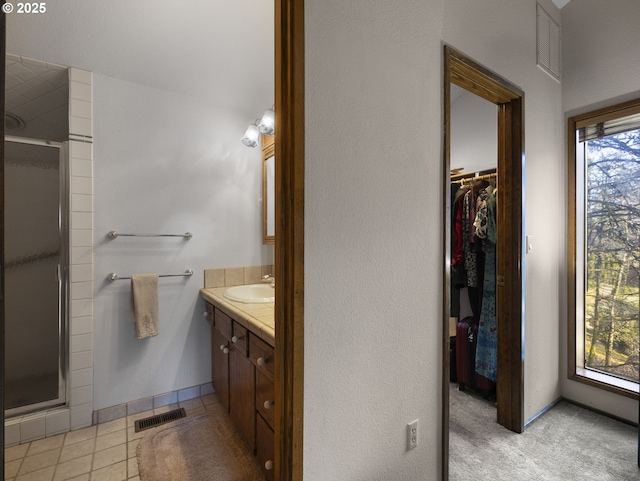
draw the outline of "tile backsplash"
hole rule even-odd
[[[272,265],[259,265],[257,266],[231,267],[223,268],[215,268],[205,269],[204,274],[204,288],[209,288],[224,287],[240,285],[259,283],[264,275],[272,275],[274,270]]]

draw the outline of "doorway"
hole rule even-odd
[[[4,247],[5,315],[5,416],[9,417],[64,404],[66,400],[66,311],[67,217],[67,187],[66,151],[62,143],[6,136],[4,161],[5,223]],[[34,292],[38,300],[34,303]]]
[[[497,365],[496,394],[497,422],[513,432],[521,433],[524,429],[524,316],[523,312],[524,298],[523,238],[524,224],[523,180],[524,170],[524,94],[521,89],[449,46],[444,46],[444,139],[445,205],[449,205],[450,191],[451,116],[450,107],[452,84],[470,92],[496,105],[498,113],[498,138],[497,183],[499,187],[500,204],[497,210],[496,291],[497,347]],[[449,441],[450,316],[450,298],[451,215],[447,208],[444,221],[445,285],[443,301],[442,423],[443,457],[442,471],[444,480],[448,479]]]

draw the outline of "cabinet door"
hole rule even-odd
[[[258,412],[273,430],[274,414],[275,409],[274,404],[275,396],[274,383],[258,369],[256,369],[256,408]]]
[[[212,328],[212,384],[216,392],[217,397],[227,412],[229,411],[229,343],[225,338],[216,328]],[[226,348],[227,352],[223,352]]]
[[[238,427],[245,440],[251,449],[255,451],[255,370],[253,365],[245,355],[233,345],[229,354],[229,410],[231,417]]]
[[[274,477],[273,469],[274,455],[274,433],[259,414],[256,421],[256,445],[257,443],[256,455],[259,463],[264,470],[266,479],[269,481],[273,481]]]

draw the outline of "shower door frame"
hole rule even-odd
[[[69,371],[69,343],[68,339],[69,327],[69,221],[70,214],[69,207],[69,165],[68,142],[60,142],[13,136],[5,136],[3,145],[4,151],[3,162],[6,155],[5,143],[10,142],[58,149],[59,155],[59,190],[58,225],[60,252],[58,259],[58,364],[58,398],[4,410],[4,420],[14,417],[67,405],[69,397],[68,375]],[[7,318],[5,312],[3,331],[6,329]],[[3,281],[7,282],[3,267]],[[6,373],[3,377],[3,384],[6,380]],[[3,349],[3,357],[7,350]],[[3,392],[6,396],[6,387]],[[5,337],[5,342],[9,341]]]

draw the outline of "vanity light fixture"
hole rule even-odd
[[[244,145],[253,148],[258,146],[260,134],[269,136],[273,136],[275,132],[275,115],[274,106],[265,111],[262,119],[256,119],[256,121],[248,127],[242,139]]]
[[[264,114],[257,127],[260,133],[269,136],[273,136],[275,131],[275,113],[273,107],[267,110],[266,110]]]
[[[259,137],[259,131],[257,125],[254,123],[249,126],[241,140],[244,145],[250,147],[254,148],[258,145]]]

